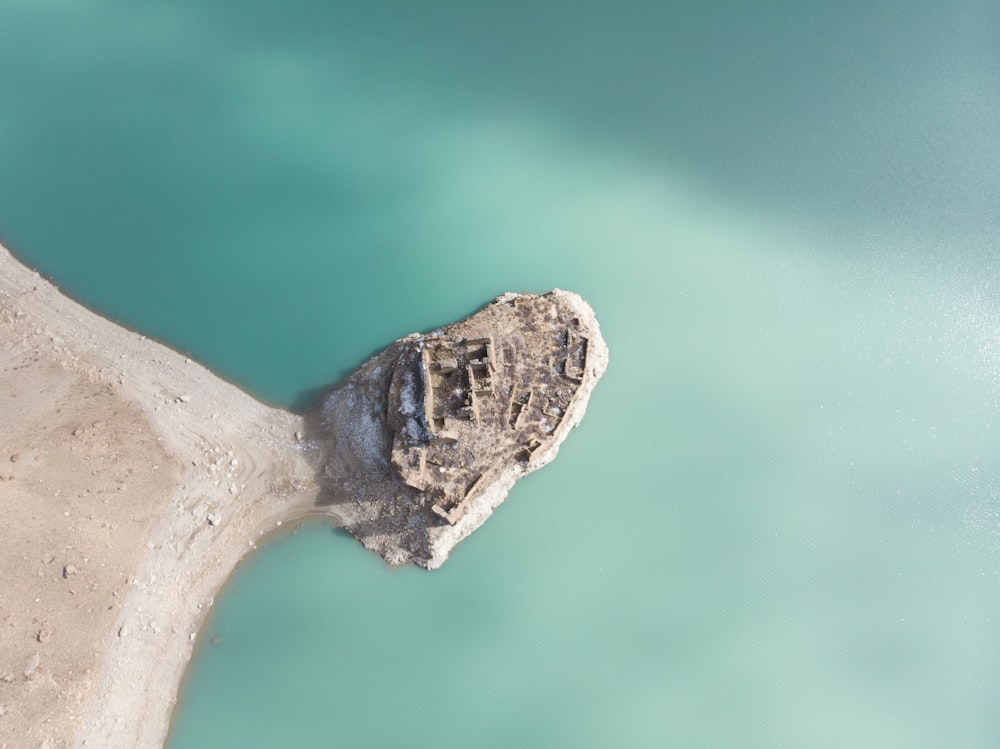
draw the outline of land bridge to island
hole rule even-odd
[[[593,313],[580,296],[557,290],[544,295],[505,295],[463,322],[401,339],[367,362],[328,395],[313,414],[299,415],[268,407],[175,351],[101,318],[68,298],[0,247],[0,483],[7,521],[0,526],[0,566],[6,573],[0,620],[0,734],[21,746],[88,746],[117,749],[163,745],[180,683],[202,624],[226,578],[263,535],[292,520],[329,515],[390,564],[416,564],[432,569],[444,563],[454,547],[490,517],[517,479],[553,459],[562,441],[583,416],[591,391],[607,365],[607,352]]]

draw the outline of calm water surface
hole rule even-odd
[[[0,7],[0,238],[81,300],[188,353],[268,402],[297,407],[398,336],[464,316],[505,290],[577,289],[596,307],[613,359],[587,415],[554,464],[518,485],[507,504],[436,573],[386,569],[351,539],[313,525],[249,558],[216,604],[180,703],[170,747],[749,747],[994,748],[1000,736],[1000,245],[1000,10],[985,2],[859,4],[769,3],[750,11],[737,4],[542,2],[521,10],[503,4],[202,2],[89,4],[9,0]]]

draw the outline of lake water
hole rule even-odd
[[[266,401],[297,408],[396,337],[463,317],[505,290],[576,289],[594,304],[612,353],[611,368],[556,462],[518,485],[505,505],[436,572],[389,570],[349,538],[316,524],[261,551],[245,563],[217,602],[181,698],[170,747],[627,747],[996,748],[1000,730],[1000,5],[985,2],[911,3],[653,3],[541,2],[530,4],[253,2],[81,3],[6,0],[0,8],[0,239],[86,304],[192,355]]]

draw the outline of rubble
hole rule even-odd
[[[443,563],[452,548],[487,519],[517,479],[550,461],[571,428],[580,422],[593,387],[607,368],[608,353],[592,310],[577,294],[558,290],[542,295],[504,295],[472,317],[429,333],[409,335],[370,360],[325,399],[321,413],[321,437],[331,445],[324,473],[327,491],[324,499],[345,522],[347,530],[393,565],[416,564],[433,569]]]

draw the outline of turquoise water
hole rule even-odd
[[[249,559],[217,603],[182,696],[170,749],[218,747],[929,747],[995,748],[1000,731],[1000,451],[996,432],[1000,406],[1000,11],[994,3],[903,4],[729,3],[253,3],[89,4],[8,0],[0,8],[0,239],[91,306],[193,355],[264,400],[298,406],[396,337],[458,318],[505,290],[577,289],[595,305],[612,353],[612,367],[556,463],[518,485],[507,504],[437,572],[389,571],[351,540],[322,526],[309,527]]]

